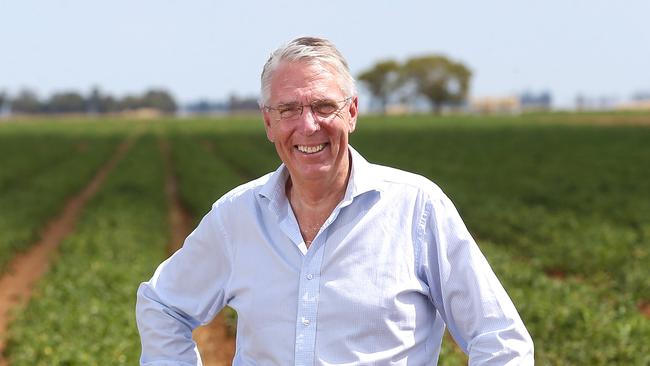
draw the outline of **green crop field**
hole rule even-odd
[[[534,339],[537,365],[650,365],[650,182],[650,114],[543,114],[507,117],[361,117],[350,143],[370,161],[417,172],[437,182],[454,202],[512,298]],[[134,318],[135,289],[166,255],[168,229],[162,165],[158,141],[163,138],[170,142],[173,170],[178,180],[180,198],[196,223],[218,197],[237,185],[275,169],[279,163],[273,146],[266,141],[260,118],[226,118],[141,121],[77,120],[0,122],[0,269],[38,237],[39,228],[64,204],[65,198],[81,188],[124,138],[138,132],[135,144],[82,213],[74,231],[64,240],[49,272],[41,279],[29,304],[17,311],[8,333],[7,357],[13,365],[88,365],[137,364],[139,344]],[[440,365],[462,365],[467,358],[445,337]]]
[[[0,128],[0,273],[2,273],[12,253],[23,250],[38,238],[39,231],[48,219],[54,215],[64,203],[66,198],[82,188],[91,177],[95,170],[104,162],[115,147],[115,137],[109,136],[78,134],[71,131],[52,132],[44,131],[36,133],[22,134],[19,129]]]

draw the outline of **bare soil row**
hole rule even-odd
[[[118,163],[126,154],[135,141],[133,137],[121,143],[111,157],[98,171],[85,187],[69,199],[58,216],[49,221],[41,232],[40,240],[30,247],[28,251],[16,255],[8,267],[8,271],[0,277],[0,366],[6,366],[7,362],[3,355],[6,340],[7,330],[12,314],[28,301],[35,283],[43,276],[49,267],[52,259],[56,254],[56,250],[64,238],[74,230],[74,226],[87,202],[97,193],[108,175]]]
[[[46,272],[57,256],[57,249],[62,241],[71,233],[86,204],[99,190],[109,174],[130,149],[136,138],[132,136],[121,143],[113,154],[81,191],[70,197],[58,215],[47,223],[41,231],[40,239],[25,252],[16,255],[8,267],[8,271],[0,277],[0,366],[8,366],[8,362],[3,355],[8,327],[14,313],[19,310],[28,302],[35,284]],[[192,229],[192,218],[179,199],[177,180],[173,172],[169,143],[165,140],[160,140],[160,147],[165,165],[166,182],[165,189],[169,210],[169,232],[170,242],[168,247],[169,255],[181,247],[184,239]],[[215,366],[230,365],[234,354],[234,339],[229,336],[222,313],[213,322],[196,330],[194,336],[206,366]]]
[[[169,210],[169,236],[171,241],[168,246],[170,255],[180,248],[192,229],[192,217],[189,212],[183,205],[179,197],[177,179],[174,172],[169,143],[164,139],[159,142],[163,158],[165,174],[165,189]],[[223,313],[220,313],[213,321],[196,329],[193,333],[193,338],[197,343],[204,366],[222,366],[231,365],[235,349],[235,340],[228,335]]]

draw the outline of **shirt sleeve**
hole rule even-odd
[[[437,310],[444,320],[453,338],[469,357],[469,365],[534,365],[532,340],[511,300],[468,231],[452,202],[440,191],[435,197],[426,203],[422,219],[422,262],[429,286],[430,296]]]
[[[142,344],[141,365],[153,366],[174,365],[201,365],[200,356],[192,338],[192,330],[198,326],[209,322],[226,304],[228,297],[228,285],[232,270],[232,255],[226,233],[218,218],[217,209],[213,207],[196,228],[186,239],[182,248],[159,266],[150,280],[141,284],[137,293],[136,318]]]

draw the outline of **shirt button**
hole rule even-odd
[[[309,280],[312,280],[314,278],[313,274],[309,274],[305,277]]]
[[[302,323],[303,323],[304,326],[309,326],[310,322],[309,319],[303,319]]]

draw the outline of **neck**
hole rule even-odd
[[[348,155],[347,163],[342,170],[340,176],[329,182],[322,183],[317,181],[311,182],[302,182],[291,178],[287,180],[286,191],[286,195],[292,208],[298,222],[303,238],[308,248],[320,228],[344,196],[351,169],[350,158]]]
[[[287,181],[286,189],[287,197],[295,209],[300,208],[315,210],[321,210],[330,206],[332,210],[344,197],[351,170],[350,157],[348,154],[346,163],[340,173],[332,179],[327,181],[318,180],[308,181],[295,179],[291,176]]]

